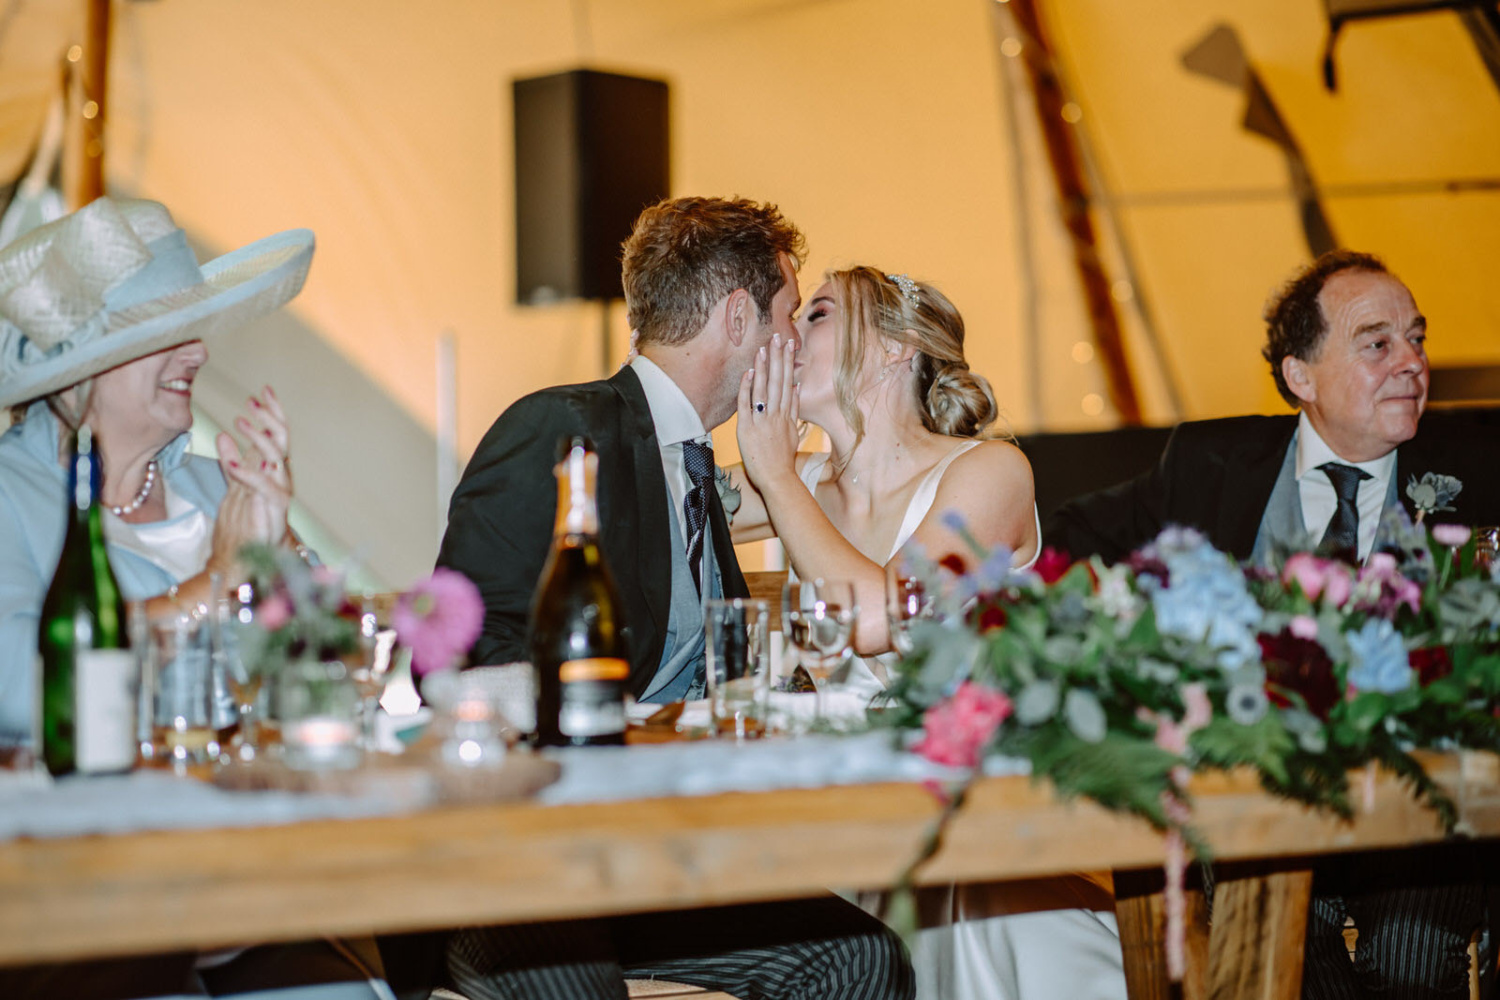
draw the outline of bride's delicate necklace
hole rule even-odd
[[[123,517],[139,509],[148,499],[152,491],[157,473],[157,463],[155,459],[148,461],[145,480],[139,491],[128,504],[121,506],[108,505],[108,509],[117,517]]]

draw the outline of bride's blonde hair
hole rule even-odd
[[[872,350],[884,350],[886,340],[915,348],[916,400],[923,424],[929,431],[955,437],[976,437],[997,418],[997,407],[990,384],[984,377],[970,371],[963,349],[965,330],[961,314],[943,294],[929,285],[863,265],[829,272],[825,277],[835,288],[842,306],[836,355],[835,384],[839,409],[858,439],[864,435],[864,419],[855,404],[863,361]]]

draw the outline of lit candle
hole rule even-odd
[[[352,744],[358,735],[353,721],[332,716],[322,715],[295,720],[283,726],[283,741],[297,745],[314,754],[321,750],[330,752]]]

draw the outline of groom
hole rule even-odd
[[[734,414],[740,380],[761,349],[796,336],[792,319],[800,303],[795,271],[804,247],[802,234],[773,207],[740,200],[680,197],[645,209],[623,249],[623,282],[631,327],[638,335],[639,355],[610,379],[542,390],[517,401],[498,418],[477,449],[453,497],[438,564],[462,571],[478,585],[487,607],[483,633],[470,652],[473,664],[527,660],[526,629],[532,595],[549,549],[557,496],[553,473],[559,439],[576,433],[590,437],[597,451],[600,543],[623,605],[624,632],[631,659],[629,688],[638,701],[679,701],[696,690],[703,660],[702,585],[714,596],[748,596],[713,479],[711,430]]]
[[[1409,480],[1428,472],[1462,479],[1462,491],[1436,520],[1487,526],[1500,523],[1500,441],[1491,430],[1467,418],[1423,417],[1429,382],[1426,321],[1406,286],[1372,255],[1340,250],[1324,254],[1292,279],[1267,308],[1266,358],[1279,391],[1299,416],[1251,416],[1180,424],[1154,469],[1132,481],[1065,503],[1053,517],[1043,536],[1076,557],[1098,554],[1114,562],[1144,544],[1169,524],[1191,525],[1238,559],[1262,561],[1275,552],[1317,545],[1361,562],[1379,547],[1382,517],[1402,501]],[[1309,913],[1302,996],[1308,1000],[1351,1000],[1368,995],[1408,999],[1466,996],[1469,935],[1485,921],[1485,896],[1458,859],[1418,875],[1395,859],[1320,863]],[[1356,960],[1350,963],[1341,934],[1348,914],[1358,927]],[[1481,957],[1485,977],[1495,961],[1488,939]]]
[[[664,702],[699,696],[704,657],[703,596],[747,596],[715,485],[710,431],[735,413],[740,381],[762,352],[795,337],[792,319],[801,301],[795,279],[804,237],[775,207],[742,200],[679,197],[645,209],[623,249],[623,278],[630,325],[637,332],[639,355],[610,379],[542,390],[515,403],[499,417],[478,447],[454,496],[437,563],[462,571],[477,584],[487,607],[483,632],[470,653],[474,664],[527,659],[527,614],[552,536],[557,494],[553,472],[559,438],[580,433],[592,439],[597,451],[600,544],[617,585],[631,666],[629,687],[638,700]],[[590,1000],[623,997],[622,977],[663,978],[748,997],[911,998],[914,978],[900,941],[875,920],[834,896],[815,899],[619,918],[462,930],[447,939],[447,975],[470,1000],[545,998]]]

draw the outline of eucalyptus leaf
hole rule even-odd
[[[1064,701],[1064,712],[1069,729],[1080,739],[1089,743],[1097,743],[1103,740],[1107,731],[1107,718],[1104,709],[1097,696],[1091,691],[1081,688],[1073,688],[1068,691]]]
[[[1043,644],[1042,652],[1046,661],[1063,667],[1076,666],[1084,661],[1084,645],[1081,639],[1073,635],[1054,635],[1048,637]]]
[[[931,704],[951,694],[961,682],[970,676],[977,660],[984,651],[985,645],[977,636],[965,629],[956,627],[939,627],[921,630],[920,640],[926,650],[926,658],[922,672],[916,680],[915,693],[924,704]]]
[[[1037,680],[1024,686],[1015,700],[1015,718],[1023,726],[1037,726],[1053,718],[1057,711],[1061,700],[1059,684],[1053,680]]]

